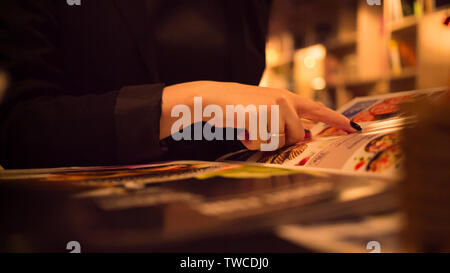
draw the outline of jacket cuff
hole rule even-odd
[[[162,156],[165,150],[160,144],[159,138],[160,132],[160,123],[162,94],[164,86],[163,84],[147,84],[149,85],[128,86],[121,89],[117,97],[115,109],[115,121],[117,145],[117,162],[128,164],[146,163],[153,161]]]

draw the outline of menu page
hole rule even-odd
[[[401,168],[403,159],[403,154],[401,147],[402,138],[401,130],[407,123],[414,122],[414,116],[403,108],[402,104],[413,102],[427,98],[433,100],[437,99],[445,93],[445,89],[427,90],[402,92],[376,96],[356,98],[338,110],[340,112],[353,121],[361,125],[363,129],[361,133],[348,134],[344,131],[329,126],[325,124],[318,124],[311,129],[313,138],[288,147],[284,147],[276,151],[268,152],[251,151],[245,150],[227,155],[218,160],[223,161],[236,161],[254,164],[273,164],[291,168],[302,168],[317,169],[334,172],[340,172],[356,174],[395,177]]]

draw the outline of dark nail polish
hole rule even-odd
[[[311,138],[311,134],[310,130],[306,129],[304,129],[305,135],[304,139],[305,138],[306,139],[310,139]]]
[[[362,129],[360,125],[352,121],[350,121],[350,125],[356,130],[358,131],[362,131]]]

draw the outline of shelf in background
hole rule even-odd
[[[390,80],[401,80],[411,78],[411,79],[416,77],[417,74],[416,71],[415,67],[406,67],[408,68],[403,68],[402,72],[397,74],[391,73],[388,78]]]
[[[389,81],[406,80],[408,79],[415,80],[416,76],[417,76],[415,67],[409,68],[404,68],[402,72],[398,74],[392,73],[386,76],[380,77],[361,79],[348,79],[338,83],[327,83],[327,87],[331,89],[338,87],[347,88],[352,88],[365,87],[376,84],[383,81]]]
[[[375,84],[380,81],[384,79],[385,78],[369,78],[367,79],[358,79],[344,80],[343,82],[337,83],[330,83],[332,84],[327,83],[327,87],[329,88],[344,87],[342,88],[350,87],[354,87],[371,85]]]
[[[352,33],[351,35],[347,35],[345,38],[335,39],[329,40],[324,44],[327,50],[327,51],[334,52],[346,51],[350,49],[355,48],[357,43],[356,33]]]
[[[289,66],[293,65],[294,62],[292,58],[285,58],[283,59],[277,61],[277,62],[269,64],[268,62],[266,65],[267,67],[265,68],[270,69],[274,69],[289,65]]]
[[[401,19],[399,19],[391,23],[389,27],[392,32],[400,31],[403,30],[415,27],[417,26],[419,20],[416,16],[412,15],[412,16],[405,17]]]

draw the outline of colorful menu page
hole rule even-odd
[[[284,147],[276,151],[264,152],[243,150],[220,158],[219,161],[235,161],[253,164],[276,165],[289,168],[304,168],[332,172],[393,177],[397,176],[402,165],[403,157],[401,146],[402,138],[401,129],[409,123],[414,122],[415,117],[403,105],[425,99],[435,100],[447,93],[445,89],[426,90],[394,93],[384,95],[356,98],[338,110],[345,116],[361,125],[363,129],[361,133],[348,134],[344,131],[329,126],[325,124],[318,124],[311,129],[313,138],[288,147]]]

